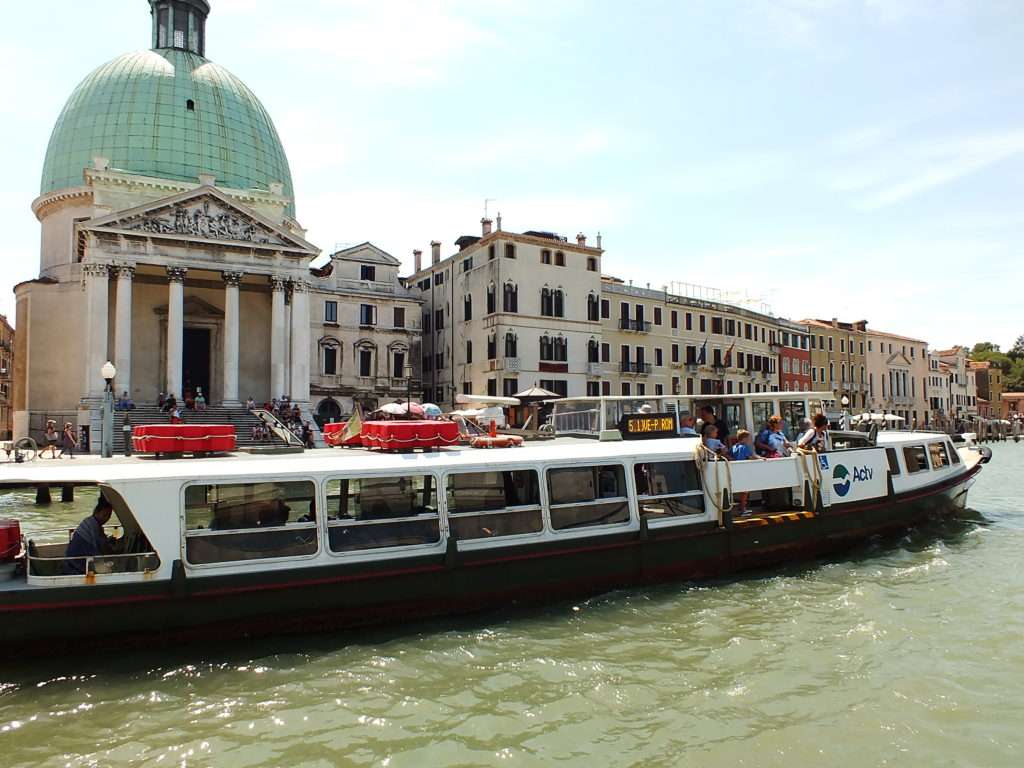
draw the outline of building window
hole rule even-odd
[[[601,319],[608,319],[610,316],[610,302],[606,299],[601,299]]]
[[[405,328],[405,309],[397,306],[393,311],[393,328]]]
[[[670,312],[670,327],[673,329],[678,329],[678,313],[675,309]]]
[[[507,378],[503,380],[503,395],[507,397],[514,397],[519,390],[518,382],[518,378]]]
[[[565,257],[564,253],[560,251],[556,251],[554,255],[554,262],[556,266],[565,267]]]
[[[542,264],[546,264],[550,265],[552,262],[552,256],[551,251],[543,248],[540,252],[540,259]]]
[[[566,380],[541,380],[537,383],[540,387],[549,391],[553,392],[561,397],[568,397],[568,386]]]
[[[594,322],[600,321],[599,320],[600,303],[598,297],[592,293],[588,295],[587,306],[587,312],[588,320]]]
[[[359,350],[359,375],[362,377],[368,377],[372,375],[373,350],[365,347]]]
[[[653,320],[654,324],[659,326],[663,324],[662,319],[662,309],[659,307],[655,307],[653,310]]]
[[[467,294],[464,298],[464,321],[468,321],[472,319],[472,299],[471,295]]]
[[[324,302],[324,322],[327,323],[337,324],[337,316],[338,302],[333,300],[329,300]]]
[[[488,285],[486,302],[487,306],[487,314],[489,315],[496,312],[496,290],[494,284],[492,283]]]
[[[610,362],[610,344],[606,343],[601,343],[601,362],[606,363]]]
[[[699,331],[702,333],[706,333],[706,315],[699,315]]]
[[[487,380],[487,395],[491,397],[497,396],[497,381],[494,377]]]
[[[588,342],[588,363],[599,363],[599,358],[600,350],[598,341],[595,339],[590,339]]]
[[[488,336],[487,345],[487,356],[488,360],[493,360],[497,358],[496,349],[496,337],[493,333]]]
[[[691,332],[692,328],[692,313],[686,311],[685,316],[685,329]]]
[[[374,305],[360,304],[360,326],[372,326],[376,324],[376,308]]]
[[[488,259],[493,261],[496,257],[496,251],[495,246],[493,243],[488,246]]]
[[[655,365],[659,367],[663,366],[663,349],[658,346],[655,350]]]
[[[392,351],[392,377],[396,379],[402,379],[406,377],[405,370],[405,360],[406,354],[404,349],[396,349]]]
[[[587,270],[593,272],[598,272],[597,260],[595,257],[587,257]]]
[[[679,353],[680,349],[678,344],[672,344],[671,349],[671,362],[676,363],[680,362],[680,357]]]
[[[360,265],[360,279],[366,281],[376,281],[376,276],[375,266],[371,265]]]
[[[465,360],[466,364],[472,364],[473,360],[473,349],[471,340],[467,340],[465,346]]]
[[[510,313],[518,313],[518,286],[511,282],[506,282],[503,288],[503,311]]]
[[[339,350],[337,345],[332,342],[323,345],[322,348],[323,353],[322,358],[322,370],[324,375],[332,376],[337,375],[338,369],[338,354]]]
[[[444,283],[445,276],[443,272],[439,272],[434,274],[433,278],[433,282],[434,286],[438,286]]]
[[[515,259],[516,257],[516,251],[514,243],[506,243],[504,247],[504,254],[506,258]]]
[[[444,327],[444,309],[436,309],[434,315],[435,313],[435,330],[442,330]]]
[[[505,358],[514,358],[518,357],[517,350],[517,337],[515,333],[511,331],[508,331],[505,336]]]
[[[588,381],[586,384],[586,391],[588,397],[595,397],[600,396],[600,387],[602,382],[594,381]]]
[[[539,339],[540,351],[540,360],[551,362],[567,362],[567,341],[563,336],[552,337],[545,334]]]
[[[560,289],[551,289],[544,287],[541,293],[541,315],[549,317],[564,317],[564,292]]]

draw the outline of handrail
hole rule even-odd
[[[253,409],[250,412],[266,424],[277,437],[284,441],[286,445],[293,446],[304,447],[301,439],[297,436],[280,421],[277,416],[270,411],[263,409]]]

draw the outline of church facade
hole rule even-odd
[[[320,303],[338,287],[328,271],[309,268],[321,251],[306,240],[297,219],[288,160],[268,113],[248,88],[228,71],[205,58],[207,0],[149,0],[153,24],[151,49],[126,54],[96,69],[73,92],[56,123],[46,154],[40,194],[31,207],[41,225],[40,277],[16,286],[14,435],[40,434],[48,418],[71,422],[98,435],[105,382],[99,371],[108,359],[118,370],[112,387],[139,403],[155,402],[159,393],[194,394],[201,390],[208,402],[238,406],[250,396],[260,402],[287,395],[309,416],[319,408],[310,398],[311,374],[321,372],[321,335],[315,336],[310,301]],[[356,299],[343,293],[336,300],[346,305]]]

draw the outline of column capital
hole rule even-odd
[[[115,265],[111,267],[111,274],[118,279],[133,280],[136,269],[135,265]]]
[[[286,287],[286,279],[282,276],[276,275],[272,275],[269,279],[272,291],[279,292],[285,291]]]
[[[245,273],[238,271],[224,271],[222,274],[222,278],[227,286],[238,286]]]
[[[290,281],[290,288],[293,293],[307,293],[310,289],[310,285],[307,281],[295,279]]]
[[[167,277],[169,282],[179,282],[183,283],[187,272],[187,268],[181,267],[167,267],[166,269]]]

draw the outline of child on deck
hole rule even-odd
[[[753,439],[751,433],[746,430],[742,429],[737,432],[737,439],[731,450],[732,459],[736,461],[751,460],[756,458],[753,445]],[[740,492],[735,494],[739,509],[740,516],[748,516],[750,513],[747,507],[749,492]]]
[[[705,423],[702,429],[702,440],[705,447],[711,452],[725,459],[729,459],[729,454],[723,442],[718,439],[718,430],[716,425],[712,423]]]

